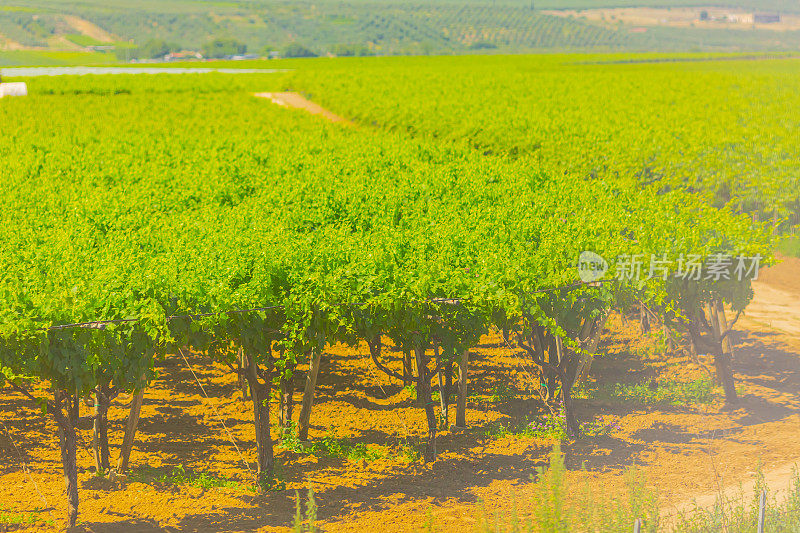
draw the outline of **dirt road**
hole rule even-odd
[[[753,283],[754,297],[746,312],[744,326],[748,329],[758,329],[760,325],[766,331],[779,332],[781,340],[791,345],[795,341],[800,342],[800,259],[796,258],[779,257],[780,263],[762,271],[757,281]],[[671,506],[664,508],[662,515],[668,522],[681,513],[690,513],[696,508],[711,508],[716,504],[721,496],[726,500],[736,500],[742,497],[753,498],[757,490],[755,479],[741,483],[722,485],[717,491],[701,494]],[[779,501],[786,497],[794,482],[795,469],[800,467],[800,453],[796,459],[765,471],[764,476],[766,484]],[[787,378],[798,370],[798,360],[796,360],[784,369]],[[786,390],[787,393],[796,397],[799,391]]]
[[[753,285],[755,296],[747,310],[747,315],[750,319],[774,330],[779,331],[800,339],[800,259],[781,257],[781,263],[764,270]]]
[[[342,117],[335,114],[295,92],[261,92],[253,95],[260,98],[265,98],[280,106],[290,108],[303,109],[312,114],[319,115],[332,122],[353,125],[353,123]]]

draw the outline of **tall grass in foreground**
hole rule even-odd
[[[743,489],[736,498],[726,498],[720,494],[714,507],[709,509],[697,508],[680,514],[673,520],[661,518],[658,495],[647,487],[642,472],[633,467],[627,468],[624,473],[626,489],[613,496],[592,490],[590,482],[568,482],[561,448],[557,443],[551,452],[548,467],[537,469],[537,480],[530,498],[520,506],[515,495],[504,507],[489,512],[481,503],[475,532],[487,533],[622,533],[634,530],[635,520],[641,519],[641,533],[669,532],[674,533],[749,533],[757,531],[760,493],[766,490],[765,532],[770,533],[800,533],[800,471],[793,471],[793,484],[789,493],[778,498],[767,486],[761,468],[757,468],[754,495],[745,495]],[[319,531],[317,524],[317,507],[313,491],[309,490],[304,513],[300,493],[296,491],[296,513],[293,523],[294,533],[308,533]],[[439,531],[438,524],[430,508],[424,527],[429,532]],[[531,510],[523,516],[519,511],[520,507]]]
[[[722,493],[718,494],[715,504],[711,509],[697,508],[679,515],[674,531],[682,533],[699,533],[711,531],[724,531],[729,533],[750,532],[757,531],[759,517],[760,495],[763,490],[766,494],[766,501],[764,517],[764,531],[768,533],[800,533],[800,474],[796,468],[793,472],[792,486],[788,493],[780,496],[769,490],[762,470],[759,466],[755,475],[755,489],[752,495],[746,495],[742,489],[736,497],[725,497]]]
[[[317,507],[313,489],[309,489],[305,512],[303,514],[301,503],[301,499],[299,491],[295,490],[296,500],[296,511],[292,527],[293,533],[314,533],[319,530],[316,526],[317,516]]]
[[[538,481],[530,501],[524,507],[531,510],[531,516],[521,517],[514,496],[507,507],[490,512],[482,508],[477,530],[483,533],[563,533],[570,532],[605,533],[633,531],[635,519],[642,519],[641,532],[701,533],[718,532],[734,533],[757,532],[761,492],[766,491],[765,521],[765,533],[800,533],[800,472],[794,470],[792,487],[788,494],[779,497],[767,487],[761,467],[757,468],[755,489],[753,495],[746,495],[742,489],[737,497],[732,498],[719,494],[715,505],[709,509],[698,508],[679,514],[676,520],[666,521],[661,518],[657,494],[646,487],[643,474],[632,467],[625,470],[626,491],[614,497],[596,493],[588,482],[572,484],[567,481],[563,455],[558,445],[551,451],[549,468],[539,468]],[[568,503],[568,495],[575,495]]]
[[[625,470],[626,491],[615,497],[595,493],[588,481],[573,484],[567,481],[563,455],[559,445],[555,445],[550,455],[549,468],[538,468],[538,479],[530,503],[524,507],[533,509],[531,516],[522,518],[519,514],[515,497],[510,503],[510,507],[489,512],[482,508],[479,520],[479,531],[486,533],[571,532],[618,532],[632,530],[634,521],[638,518],[643,520],[642,532],[657,532],[659,527],[659,508],[657,494],[646,487],[643,475],[634,466]],[[574,498],[568,502],[567,497],[574,494]]]

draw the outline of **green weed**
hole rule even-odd
[[[402,390],[408,394],[410,398],[414,400],[415,402],[417,399],[417,394],[415,385],[406,385]]]
[[[28,525],[43,522],[53,526],[55,522],[51,519],[44,520],[41,515],[44,510],[37,508],[30,512],[20,511],[16,511],[12,509],[0,507],[0,524],[7,525]]]
[[[800,236],[792,235],[781,240],[778,247],[781,253],[787,256],[794,257],[800,257]]]
[[[634,384],[616,384],[602,385],[596,388],[589,388],[584,384],[573,391],[573,397],[578,398],[623,403],[631,402],[646,405],[671,405],[675,406],[702,405],[709,405],[719,397],[719,393],[714,383],[707,376],[690,381],[653,381]]]
[[[375,444],[353,443],[348,438],[336,436],[336,432],[330,431],[324,437],[307,442],[301,441],[296,437],[295,433],[291,432],[284,436],[281,442],[282,446],[296,453],[313,455],[320,457],[333,457],[345,459],[352,461],[370,462],[391,456],[390,451],[388,447]],[[401,449],[400,456],[405,455]]]
[[[170,471],[166,472],[146,466],[137,469],[131,472],[129,479],[133,482],[152,483],[154,482],[166,484],[181,485],[188,485],[204,489],[238,487],[242,485],[238,482],[224,477],[219,477],[206,472],[199,472],[185,469],[183,465],[179,464]]]
[[[280,492],[286,490],[286,482],[282,478],[279,472],[275,471],[272,475],[262,475],[258,480],[258,485],[261,490],[265,492]]]
[[[497,403],[507,403],[513,399],[516,395],[516,391],[507,384],[502,382],[497,384],[493,387],[492,392],[490,397],[490,401]]]
[[[295,491],[296,497],[296,511],[293,523],[293,533],[313,533],[318,531],[316,527],[317,513],[317,507],[314,495],[313,489],[309,489],[307,498],[305,516],[303,516],[300,500],[300,496],[299,491]]]
[[[526,416],[522,423],[505,425],[501,423],[491,425],[486,431],[486,435],[494,439],[510,436],[517,437],[535,438],[560,442],[568,438],[565,413],[559,409],[555,414],[545,414],[532,418]],[[607,435],[620,427],[614,418],[596,417],[592,421],[580,423],[580,437],[594,438]]]
[[[396,457],[405,462],[411,463],[420,461],[422,456],[418,445],[411,442],[406,438],[397,445]]]

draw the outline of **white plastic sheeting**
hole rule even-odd
[[[11,83],[0,83],[0,98],[8,96],[27,96],[28,92],[26,83],[22,82],[15,82]]]
[[[200,74],[214,72],[228,74],[263,74],[288,72],[292,69],[252,69],[220,68],[193,68],[163,67],[3,67],[2,72],[3,77],[11,78],[18,77],[56,76],[65,75],[94,75],[117,74]]]

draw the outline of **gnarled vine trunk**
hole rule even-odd
[[[55,391],[55,407],[53,414],[58,426],[59,443],[67,498],[67,515],[69,527],[74,527],[77,521],[79,501],[78,492],[77,465],[76,461],[77,455],[76,435],[75,424],[78,418],[78,405],[65,391]]]
[[[411,355],[409,351],[403,351],[403,386],[406,387],[410,386],[413,382],[413,374],[412,359]]]
[[[95,390],[94,423],[93,424],[93,442],[95,466],[98,473],[107,472],[110,468],[110,459],[108,439],[108,421],[107,416],[110,404],[111,396],[111,391],[107,383],[96,385]]]
[[[263,373],[259,371],[259,367],[254,357],[248,354],[245,357],[246,364],[245,375],[250,389],[254,410],[254,420],[257,450],[257,474],[259,483],[263,483],[274,475],[274,453],[270,427],[270,409],[269,404],[272,381],[272,363],[268,363]]]
[[[567,434],[571,437],[575,437],[579,435],[580,431],[580,426],[578,422],[571,393],[575,379],[579,361],[578,354],[573,353],[565,348],[561,339],[557,338],[557,348],[559,355],[560,363],[558,369],[559,379],[561,382],[561,399],[565,418]]]
[[[648,333],[651,331],[650,318],[647,312],[647,310],[644,304],[639,304],[639,318],[640,330],[643,335]]]
[[[430,379],[431,375],[428,369],[428,356],[423,346],[416,346],[415,351],[417,370],[417,397],[424,407],[428,429],[428,434],[424,454],[424,462],[429,463],[435,461],[437,452],[436,447],[437,422],[432,397]]]

